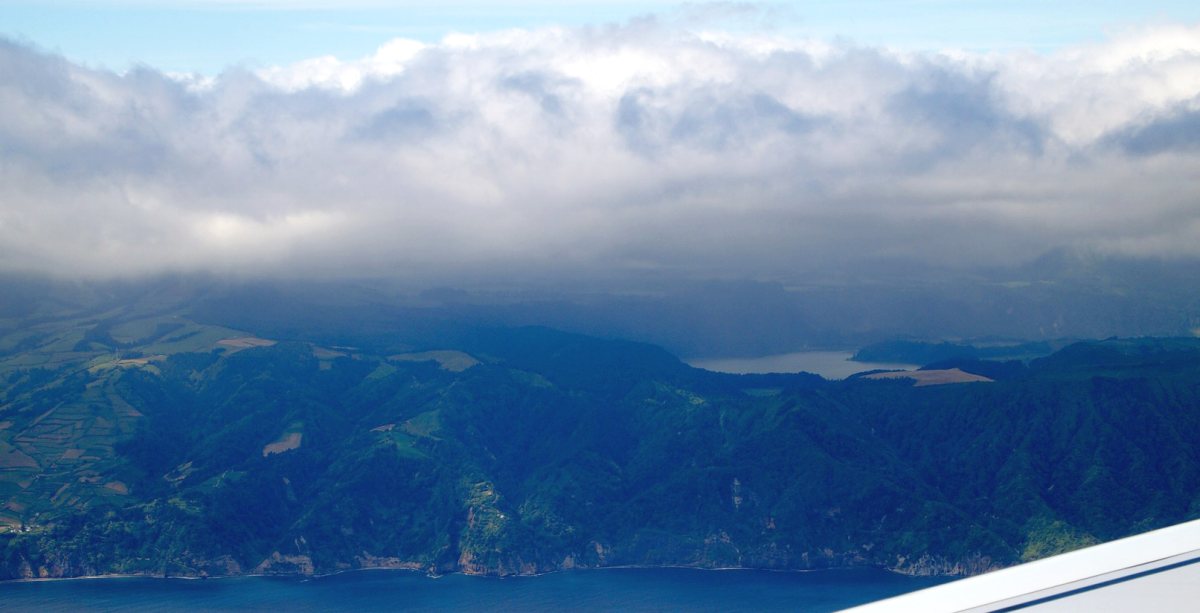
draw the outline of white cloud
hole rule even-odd
[[[1184,136],[1200,126],[1200,28],[1183,26],[1124,34],[1108,42],[1051,54],[900,53],[874,48],[751,33],[691,32],[646,19],[622,26],[453,35],[434,45],[399,39],[358,61],[325,57],[253,73],[235,70],[207,80],[143,70],[121,75],[93,70],[11,43],[0,43],[0,267],[111,276],[173,270],[365,272],[407,274],[617,271],[650,267],[701,275],[788,276],[809,267],[885,258],[973,265],[1020,261],[1061,244],[1158,254],[1197,254],[1199,148]]]
[[[1048,121],[1056,136],[1074,144],[1083,145],[1129,123],[1183,104],[1194,104],[1200,91],[1200,25],[1194,26],[1169,26],[1125,32],[1106,43],[1073,48],[1045,57],[1031,54],[989,57],[1012,109]]]
[[[412,61],[426,45],[418,41],[400,38],[392,40],[380,47],[373,56],[355,62],[343,62],[332,56],[325,56],[309,59],[286,67],[273,67],[258,71],[257,75],[266,82],[286,91],[292,92],[313,87],[320,87],[344,91],[350,93],[360,88],[365,79],[384,80],[395,77],[403,72],[406,64]]]

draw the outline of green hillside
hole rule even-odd
[[[969,574],[1197,517],[1200,508],[1200,342],[1193,340],[1117,340],[1075,344],[990,382],[915,387],[906,379],[829,382],[812,375],[726,375],[692,369],[657,347],[533,328],[464,328],[443,335],[443,344],[354,346],[330,327],[307,339],[302,328],[287,337],[196,322],[184,310],[126,309],[70,314],[6,328],[0,376],[0,577],[127,573],[211,575],[253,572],[317,573],[378,566],[494,574],[534,573],[570,567],[638,564],[798,569],[869,565],[916,573]]]

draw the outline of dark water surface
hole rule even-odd
[[[799,573],[740,570],[710,571],[687,569],[605,569],[562,572],[535,577],[493,578],[450,575],[434,579],[411,571],[362,571],[311,579],[276,577],[243,577],[201,580],[137,578],[114,578],[0,583],[0,609],[18,611],[161,611],[198,610],[244,611],[273,609],[278,611],[491,610],[549,611],[564,610],[669,611],[831,611],[934,585],[943,579],[915,578],[877,570],[840,570]]]

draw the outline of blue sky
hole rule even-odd
[[[1051,50],[1066,45],[1099,40],[1112,32],[1135,26],[1200,21],[1200,3],[1192,1],[1137,2],[1102,0],[1059,0],[1055,2],[1020,0],[860,0],[763,3],[757,17],[730,22],[730,2],[720,12],[674,2],[625,2],[525,0],[514,2],[458,1],[431,8],[430,3],[409,1],[245,0],[145,0],[105,1],[78,0],[0,1],[0,34],[96,67],[123,70],[135,62],[166,70],[214,74],[231,65],[257,67],[280,65],[322,55],[351,59],[365,56],[396,36],[432,42],[451,32],[476,33],[512,28],[618,23],[654,13],[667,20],[708,13],[707,27],[769,27],[782,34],[829,39],[840,37],[862,44],[917,49],[961,48],[974,51]]]

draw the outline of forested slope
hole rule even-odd
[[[1200,344],[1188,339],[1078,343],[1028,365],[1009,364],[995,382],[914,387],[910,380],[829,382],[812,375],[725,375],[692,369],[657,347],[531,328],[478,330],[449,337],[446,345],[394,353],[295,339],[265,339],[179,320],[179,327],[120,325],[85,342],[103,345],[126,333],[124,355],[109,355],[97,345],[83,364],[4,362],[0,486],[6,532],[0,535],[0,572],[5,577],[133,573],[201,575],[255,572],[322,572],[380,566],[502,574],[541,572],[576,566],[644,564],[795,569],[871,565],[918,573],[972,573],[1188,519],[1200,515]]]

